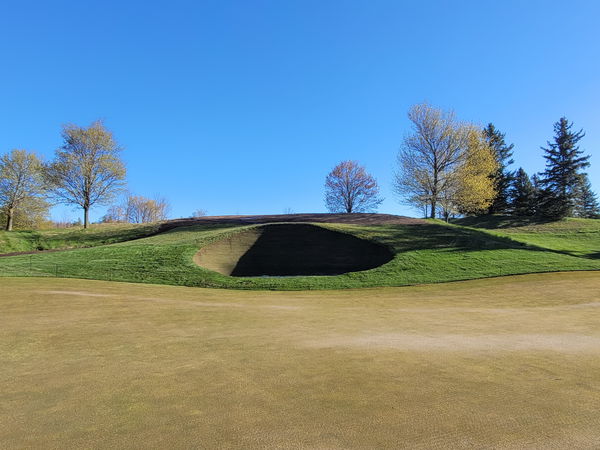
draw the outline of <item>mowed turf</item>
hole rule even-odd
[[[98,247],[32,255],[23,255],[0,258],[0,276],[40,276],[105,280],[222,288],[294,290],[355,288],[420,284],[539,272],[586,270],[600,270],[600,260],[596,248],[600,249],[600,220],[581,219],[576,229],[592,227],[594,231],[585,234],[585,242],[576,239],[581,233],[572,230],[572,243],[578,247],[587,246],[587,253],[583,254],[576,249],[557,249],[517,238],[496,231],[444,224],[440,221],[417,221],[406,224],[370,224],[366,225],[330,223],[319,223],[314,225],[387,246],[393,254],[393,259],[382,266],[367,270],[332,276],[262,277],[231,277],[201,267],[193,261],[196,254],[217,241],[227,242],[239,233],[251,231],[257,225],[217,223],[211,223],[180,227],[149,237]],[[546,242],[557,235],[549,231],[542,235]],[[283,259],[287,247],[282,245]],[[562,240],[568,246],[569,240]]]
[[[2,278],[0,282],[0,448],[560,448],[598,448],[600,437],[600,272],[578,272],[530,275],[414,287],[335,291],[264,292],[219,290],[50,278]]]

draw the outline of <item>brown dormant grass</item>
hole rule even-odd
[[[598,448],[600,442],[600,273],[583,272],[520,276],[427,286],[346,291],[284,292],[229,291],[77,280],[3,278],[0,283],[0,448],[274,448]]]

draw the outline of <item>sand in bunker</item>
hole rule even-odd
[[[318,340],[304,341],[305,346],[316,348],[332,348],[337,347],[356,348],[391,349],[403,351],[430,351],[459,352],[466,351],[489,352],[518,351],[545,351],[571,353],[575,352],[594,353],[600,353],[600,336],[592,336],[580,334],[489,334],[479,335],[445,334],[428,335],[416,334],[379,334],[356,336],[340,336]]]

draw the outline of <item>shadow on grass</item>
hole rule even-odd
[[[518,242],[506,237],[492,235],[487,232],[438,224],[428,224],[424,225],[407,225],[394,228],[393,234],[388,236],[374,236],[377,241],[389,246],[397,252],[417,250],[442,249],[459,252],[501,249],[515,249],[530,248],[538,250],[549,250]]]
[[[488,229],[499,229],[547,224],[554,221],[538,217],[533,217],[525,216],[521,217],[497,215],[487,215],[485,216],[479,216],[456,219],[452,219],[450,223],[458,225],[465,226]]]

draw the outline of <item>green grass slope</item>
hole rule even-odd
[[[16,231],[0,231],[0,254],[58,249],[90,247],[126,241],[150,235],[158,230],[158,224],[95,224],[86,229],[78,227],[59,229]]]
[[[472,279],[496,276],[540,272],[582,270],[600,270],[600,259],[593,257],[597,242],[592,243],[586,257],[535,244],[530,241],[519,241],[518,237],[504,231],[478,229],[433,221],[425,224],[364,226],[333,224],[319,225],[387,245],[396,254],[391,262],[374,269],[335,276],[323,276],[236,278],[225,276],[197,266],[193,260],[198,249],[212,242],[251,227],[226,225],[201,225],[179,228],[150,237],[105,246],[61,252],[0,258],[0,276],[50,276],[226,288],[251,289],[328,289],[407,285]]]
[[[600,219],[592,219],[569,218],[564,220],[552,222],[540,222],[524,219],[516,219],[504,216],[488,216],[476,218],[467,218],[454,221],[459,225],[482,229],[499,236],[508,237],[516,241],[538,246],[576,256],[581,256],[595,258],[600,258]]]

